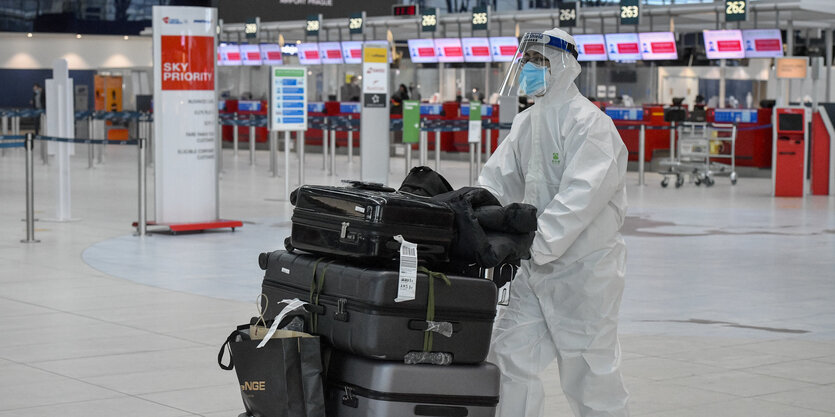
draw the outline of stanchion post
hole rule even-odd
[[[250,114],[249,139],[250,165],[253,166],[255,165],[255,127],[253,122],[254,120],[254,116]]]
[[[441,137],[440,133],[436,133],[435,140],[434,144],[435,144],[434,156],[435,158],[435,171],[439,171],[440,169],[440,163],[441,141]]]
[[[7,135],[7,117],[4,113],[0,118],[0,135]],[[6,150],[4,147],[1,152],[0,150],[0,155],[5,156],[6,154]]]
[[[305,155],[305,137],[304,139],[305,131],[297,131],[297,152],[298,156],[299,186],[304,185]]]
[[[26,171],[25,175],[26,187],[26,239],[20,241],[23,243],[36,243],[40,241],[35,239],[34,232],[34,167],[33,155],[34,149],[34,137],[32,133],[27,133],[25,139],[25,167]]]
[[[486,146],[484,150],[485,158],[485,163],[491,157],[492,151],[492,129],[487,129],[486,132]]]
[[[638,161],[639,181],[639,185],[641,186],[645,185],[644,177],[645,169],[645,125],[642,124],[640,127],[639,140],[639,154]]]
[[[323,161],[322,170],[326,172],[328,165],[328,153],[329,155],[328,147],[330,132],[329,125],[329,121],[328,117],[324,117],[324,125],[322,131],[322,147]]]
[[[405,145],[404,162],[405,160],[405,175],[409,175],[408,174],[411,168],[412,156],[412,143],[403,144]]]
[[[239,139],[239,135],[238,116],[236,111],[233,114],[232,126],[233,130],[233,154],[236,159],[238,157]]]
[[[269,132],[270,166],[270,170],[273,177],[278,177],[277,158],[277,132],[271,130]],[[285,149],[285,152],[289,152],[289,149]],[[287,146],[286,142],[284,146]]]
[[[475,177],[477,178],[480,173],[481,169],[482,159],[482,145],[481,141],[480,141],[475,144],[476,148],[475,152],[476,156],[476,160],[474,176]]]
[[[468,185],[473,186],[474,182],[474,174],[473,176],[474,168],[474,164],[475,154],[474,156],[475,148],[475,144],[473,143],[469,143],[469,181]]]
[[[348,134],[348,151],[347,149],[348,157],[348,164],[351,165],[353,164],[353,145],[354,133],[353,120],[353,116],[349,116],[349,125],[350,123]]]
[[[138,210],[137,231],[136,235],[140,236],[145,236],[147,223],[146,214],[146,142],[146,138],[140,137],[138,140],[138,151],[139,155],[138,170]]]
[[[335,168],[336,146],[336,134],[337,132],[335,127],[331,132],[330,147],[331,157],[330,155],[329,175],[335,175]]]
[[[102,144],[98,146],[98,156],[97,163],[101,164],[103,163],[104,145],[105,144]],[[106,140],[106,122],[104,119],[100,120],[102,128],[101,137]]]
[[[420,135],[419,150],[419,162],[420,166],[425,166],[427,160],[428,136],[428,132],[422,130]]]
[[[285,197],[288,202],[290,201],[290,145],[291,135],[290,131],[285,131],[284,133],[285,173],[285,177],[284,181],[285,185]]]
[[[88,147],[88,169],[93,169],[94,165],[94,144],[89,142]],[[93,139],[93,121],[92,116],[88,116],[87,124],[88,130],[88,136],[87,134],[88,139]]]

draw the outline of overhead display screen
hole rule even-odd
[[[648,33],[639,33],[639,38],[642,57],[643,60],[674,60],[678,59],[675,36],[672,32],[650,32]]]
[[[261,59],[264,65],[281,65],[283,61],[281,49],[278,44],[261,44],[260,49]]]
[[[436,54],[435,44],[432,39],[408,39],[408,46],[412,62],[417,63],[437,63],[438,61]]]
[[[321,60],[322,64],[343,64],[342,52],[342,48],[340,42],[319,42],[319,53]]]
[[[614,34],[606,34],[605,37],[607,49],[607,53],[610,60],[617,61],[634,61],[643,59],[639,45],[639,38],[637,33],[616,33]]]
[[[257,66],[262,64],[260,50],[259,45],[251,44],[245,44],[240,46],[240,52],[242,59],[242,64],[249,66]]]
[[[438,62],[464,62],[464,56],[460,38],[441,38],[434,41]]]
[[[317,43],[302,43],[298,45],[298,56],[300,64],[305,65],[316,65],[321,64],[320,52]]]
[[[460,40],[464,51],[464,62],[489,62],[492,60],[490,50],[490,46],[488,38],[484,37],[478,38],[464,38]]]
[[[591,34],[589,35],[575,35],[574,38],[577,45],[578,57],[578,61],[604,61],[608,60],[606,49],[606,43],[603,34]]]
[[[518,39],[515,37],[490,37],[489,40],[492,59],[495,62],[508,62],[513,61],[515,55],[518,48]]]
[[[741,59],[745,57],[743,46],[742,32],[739,30],[705,30],[703,33],[705,49],[708,59]]]
[[[746,58],[768,58],[783,57],[783,48],[781,31],[778,29],[754,29],[750,30],[742,30],[744,49],[744,54]]]
[[[342,50],[342,54],[345,64],[358,64],[362,63],[362,41],[344,41],[341,44]]]
[[[218,48],[220,58],[219,65],[234,66],[243,64],[242,63],[241,55],[239,45],[235,44],[227,44],[221,43]]]

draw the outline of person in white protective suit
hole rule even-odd
[[[540,375],[557,358],[562,388],[574,413],[577,417],[628,416],[628,395],[620,371],[621,353],[617,334],[618,316],[624,284],[626,249],[620,233],[627,205],[624,180],[627,163],[627,151],[611,119],[579,93],[574,81],[580,72],[574,39],[562,30],[554,29],[545,32],[526,34],[520,43],[519,51],[502,88],[502,94],[532,96],[536,103],[515,117],[509,134],[486,164],[479,178],[479,185],[489,190],[504,204],[521,201],[538,207],[538,227],[528,261],[523,261],[511,287],[509,305],[500,312],[495,325],[489,361],[495,363],[502,372],[498,417],[540,417],[544,415],[544,390]]]

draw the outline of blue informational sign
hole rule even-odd
[[[344,102],[340,104],[340,113],[344,113],[359,114],[361,111],[361,107],[359,102]]]
[[[420,104],[420,115],[440,115],[442,110],[442,104]]]
[[[242,100],[238,102],[238,111],[241,112],[247,111],[250,112],[256,112],[261,111],[262,106],[260,101],[246,101]]]
[[[307,108],[308,106],[308,112],[315,113],[324,113],[325,105],[323,102],[315,102],[313,103],[308,103]]]
[[[492,115],[492,106],[490,105],[482,105],[481,108],[481,115],[483,118],[486,117],[491,117]],[[470,107],[467,103],[467,105],[462,105],[461,108],[461,115],[464,116],[469,116],[470,112]]]
[[[643,120],[643,109],[639,108],[624,108],[610,107],[606,108],[605,112],[612,120],[629,121],[638,121]]]
[[[755,109],[716,109],[714,113],[714,122],[719,123],[758,123],[758,111]]]
[[[270,118],[270,128],[274,131],[300,131],[307,130],[307,105],[305,89],[306,85],[306,72],[305,68],[272,67],[271,81],[272,87]]]

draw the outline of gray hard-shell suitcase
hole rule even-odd
[[[447,366],[425,365],[408,365],[401,362],[375,361],[335,351],[329,361],[325,391],[326,414],[330,417],[389,417],[428,416],[451,417],[461,416],[474,417],[494,417],[499,399],[500,373],[496,365],[486,362],[474,365],[453,365]]]
[[[278,312],[277,301],[296,298],[314,304],[311,321],[317,328],[310,330],[341,350],[377,359],[402,361],[407,353],[424,350],[429,288],[429,276],[418,272],[415,300],[395,303],[398,291],[398,272],[368,265],[353,265],[344,260],[326,259],[311,255],[275,251],[260,257],[259,264],[266,271],[262,289],[269,302],[264,315],[266,319],[273,319]],[[446,286],[442,279],[434,278],[434,322],[451,323],[453,334],[449,337],[432,332],[430,351],[451,353],[453,363],[477,363],[483,361],[488,353],[496,310],[497,289],[491,281],[484,279],[447,276],[452,285]]]

